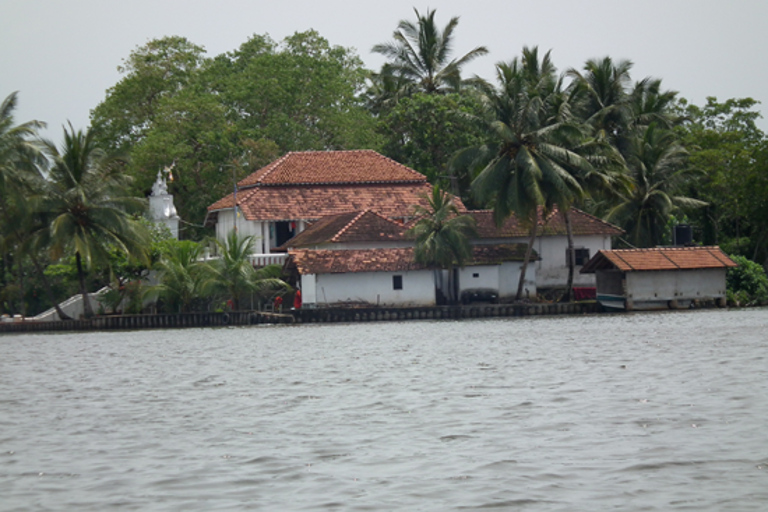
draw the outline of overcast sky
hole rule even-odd
[[[152,39],[168,35],[180,35],[205,48],[209,57],[236,49],[253,34],[268,34],[277,41],[297,31],[315,29],[332,44],[355,48],[369,69],[379,69],[384,60],[370,52],[372,45],[389,40],[400,19],[415,19],[413,7],[424,13],[429,8],[436,8],[438,25],[443,27],[453,15],[461,18],[455,34],[455,56],[462,54],[479,45],[485,45],[491,52],[468,66],[464,74],[493,79],[495,62],[511,60],[526,45],[552,51],[553,60],[560,70],[581,66],[587,59],[607,56],[634,61],[632,76],[636,81],[646,76],[662,77],[664,85],[698,105],[709,95],[722,99],[750,96],[762,102],[761,111],[768,112],[768,0],[582,0],[442,0],[429,3],[412,0],[357,1],[343,0],[215,0],[0,0],[0,100],[18,90],[20,104],[15,114],[16,124],[36,118],[50,125],[45,135],[59,143],[62,125],[69,119],[76,128],[86,128],[90,111],[105,97],[105,91],[121,78],[116,69],[132,50]],[[768,132],[768,122],[763,118],[759,126]]]

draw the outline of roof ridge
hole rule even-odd
[[[340,236],[344,234],[347,230],[369,210],[363,210],[356,215],[343,227],[329,240],[332,242],[337,242]]]
[[[257,179],[254,185],[261,185],[265,177],[268,176],[276,170],[280,164],[292,154],[295,152],[287,152],[287,153],[273,162],[267,166],[268,170]]]

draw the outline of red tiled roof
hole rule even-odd
[[[322,218],[284,244],[284,247],[305,247],[319,244],[330,243],[384,241],[395,241],[405,239],[405,229],[402,224],[390,220],[370,210],[359,212],[351,212]]]
[[[468,211],[475,219],[479,238],[529,237],[529,228],[522,225],[514,215],[506,220],[501,227],[497,227],[493,219],[493,212],[489,210]],[[624,233],[620,228],[575,208],[571,208],[571,220],[573,235],[603,235],[616,236]],[[538,216],[538,235],[544,236],[561,235],[566,235],[565,220],[563,214],[556,207],[545,219],[542,208],[540,206]]]
[[[369,183],[414,182],[426,182],[425,176],[372,150],[356,150],[352,151],[321,151],[291,152],[250,175],[238,183],[238,187],[285,185]]]
[[[696,247],[668,247],[641,249],[601,250],[582,268],[581,273],[593,273],[598,269],[615,268],[622,271],[686,270],[713,268],[724,268],[738,266],[717,246]]]
[[[427,197],[431,190],[431,185],[424,183],[341,185],[294,186],[278,187],[257,187],[237,192],[237,202],[246,220],[271,221],[296,220],[315,220],[322,217],[355,211],[370,210],[390,219],[412,217],[414,205],[428,206]],[[231,208],[233,198],[231,194],[208,207],[209,212]],[[457,206],[463,210],[463,204],[457,199]]]
[[[414,262],[414,248],[392,248],[388,249],[343,250],[324,250],[292,249],[288,251],[290,263],[296,266],[300,274],[354,273],[365,272],[400,271],[422,270],[429,267]],[[467,265],[495,265],[505,261],[522,261],[525,252],[526,244],[506,244],[502,245],[473,246],[473,261]],[[539,259],[534,251],[532,259]]]
[[[399,271],[421,270],[427,268],[415,262],[412,248],[394,248],[392,249],[343,250],[289,250],[289,257],[296,266],[300,274],[356,273],[364,272]]]

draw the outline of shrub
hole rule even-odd
[[[768,278],[764,268],[760,265],[742,256],[731,255],[731,258],[740,266],[728,269],[727,276],[727,290],[729,303],[737,305],[754,305],[768,303]]]

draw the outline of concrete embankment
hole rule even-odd
[[[92,319],[38,322],[32,321],[0,322],[0,333],[62,331],[95,331],[239,326],[266,324],[363,322],[455,319],[581,314],[602,312],[601,306],[595,302],[581,302],[560,304],[480,304],[465,306],[451,306],[392,308],[381,307],[361,308],[323,308],[288,311],[283,314],[247,311],[222,313],[203,313],[99,316]]]

